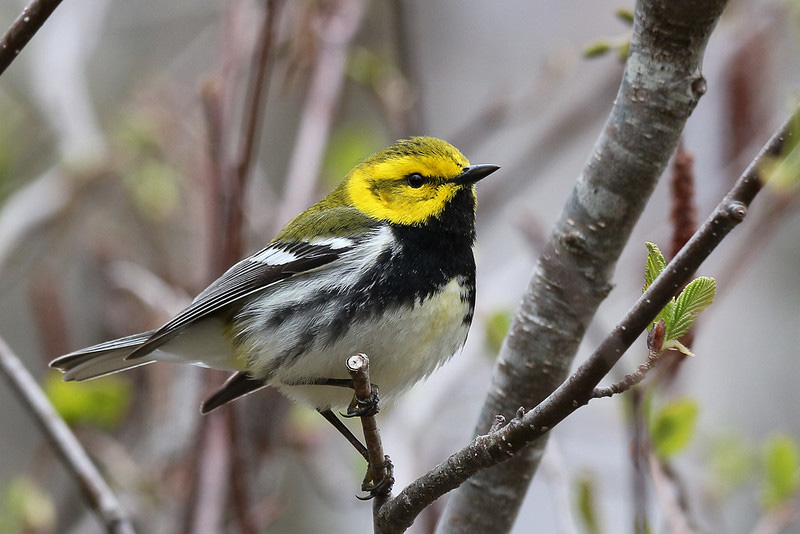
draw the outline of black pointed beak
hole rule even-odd
[[[453,179],[452,182],[458,185],[471,185],[491,174],[501,168],[497,165],[491,164],[480,164],[476,165],[471,165],[464,167],[462,173]]]

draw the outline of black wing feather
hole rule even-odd
[[[127,360],[143,357],[181,333],[187,326],[216,312],[237,300],[262,290],[280,281],[301,273],[317,269],[333,262],[351,247],[333,248],[327,245],[318,245],[302,242],[284,244],[272,245],[266,249],[292,253],[296,256],[294,260],[282,264],[272,265],[265,261],[255,260],[252,256],[237,263],[196,297],[191,304],[163,326],[155,330],[146,341],[127,356]]]

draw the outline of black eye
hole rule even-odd
[[[406,178],[409,186],[413,188],[419,188],[425,183],[426,179],[421,174],[417,173],[411,173]]]

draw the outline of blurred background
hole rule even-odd
[[[616,10],[633,10],[632,2],[361,1],[67,0],[0,79],[0,334],[36,376],[118,494],[141,532],[371,532],[371,506],[355,499],[364,470],[363,460],[318,415],[262,390],[213,423],[199,417],[199,399],[225,375],[200,369],[159,364],[84,384],[62,383],[47,361],[70,350],[160,325],[234,260],[263,246],[289,218],[328,192],[357,161],[400,137],[421,133],[449,139],[474,163],[498,163],[503,169],[478,186],[478,294],[475,320],[464,352],[378,417],[385,448],[394,461],[397,491],[468,442],[489,381],[494,357],[543,243],[612,107],[631,27]],[[623,398],[595,400],[553,431],[546,456],[517,522],[515,532],[633,532],[634,516],[646,514],[653,532],[670,532],[676,505],[701,532],[798,532],[797,513],[800,360],[793,337],[800,314],[800,224],[796,188],[787,182],[773,185],[758,198],[748,217],[699,272],[717,278],[718,300],[700,319],[692,346],[696,357],[666,366],[651,386]],[[696,215],[702,221],[798,100],[800,5],[794,0],[731,1],[708,47],[704,68],[709,88],[686,127],[683,147],[694,163]],[[21,405],[3,384],[0,394],[0,532],[89,533],[103,530]],[[576,361],[581,361],[641,293],[646,241],[656,242],[668,257],[672,239],[670,169],[655,192],[620,262],[614,290],[596,316]],[[648,440],[641,423],[653,433],[659,424],[681,428],[671,449],[636,453]],[[643,339],[621,362],[616,377],[631,371],[647,357]],[[417,520],[412,532],[430,532],[443,506],[439,501]],[[0,4],[3,29],[17,17],[24,3],[6,0]],[[252,98],[258,64],[263,66],[262,104]]]

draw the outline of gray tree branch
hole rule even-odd
[[[512,415],[519,406],[536,406],[564,380],[589,322],[610,290],[614,267],[633,227],[677,145],[684,125],[706,87],[700,69],[706,43],[725,5],[725,0],[642,0],[637,2],[631,48],[620,88],[608,121],[584,168],[538,262],[496,364],[492,384],[475,430],[477,435],[488,431],[496,414]],[[541,458],[546,439],[540,439],[509,461],[479,474],[453,494],[438,528],[440,533],[469,532],[508,532]]]
[[[76,481],[87,500],[90,507],[97,515],[107,532],[114,534],[133,534],[134,530],[130,521],[114,494],[90,459],[88,455],[68,426],[55,410],[36,381],[4,341],[0,338],[0,371],[24,406],[32,415],[47,439],[57,452],[68,471]]]
[[[767,158],[779,156],[793,132],[792,125],[800,121],[800,107],[790,119],[778,130],[706,221],[631,308],[620,322],[581,366],[531,411],[518,410],[516,416],[505,426],[492,428],[488,433],[478,436],[466,447],[405,488],[380,510],[375,531],[384,534],[402,532],[412,524],[416,515],[442,495],[458,487],[474,475],[494,466],[510,464],[525,447],[537,441],[556,425],[591,399],[596,386],[653,320],[674,294],[675,290],[688,280],[728,233],[746,217],[748,207],[763,185],[759,170]],[[489,521],[503,521],[504,510],[489,512]]]

